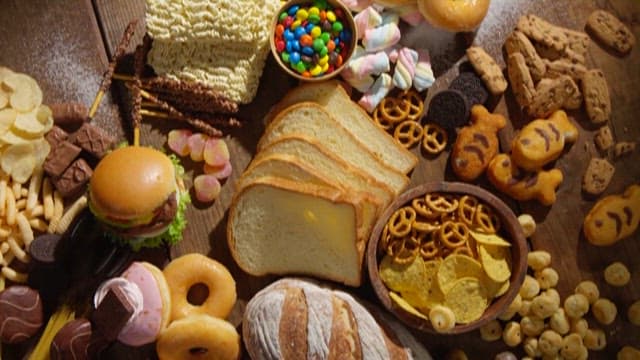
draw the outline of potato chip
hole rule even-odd
[[[6,107],[9,103],[9,93],[4,90],[0,87],[0,109],[2,109]]]
[[[486,274],[480,279],[484,286],[487,290],[487,295],[491,298],[496,298],[505,294],[508,290],[510,286],[510,281],[508,280],[501,282],[497,282],[489,278]]]
[[[41,166],[44,162],[50,151],[51,146],[45,138],[41,138],[36,140],[32,140],[31,143],[33,145],[34,149],[33,155],[36,166]]]
[[[402,297],[409,303],[426,313],[426,312],[435,306],[443,304],[444,300],[444,295],[437,282],[434,278],[429,287],[420,287],[412,290],[408,290],[401,293]]]
[[[488,299],[486,290],[478,278],[470,277],[462,277],[453,283],[451,287],[445,294],[445,298],[444,305],[448,307],[454,312],[457,323],[466,324],[475,321],[481,317],[488,305]]]
[[[477,243],[487,245],[499,246],[510,247],[511,243],[505,240],[497,234],[486,234],[471,230],[470,231],[471,235]]]
[[[7,131],[0,135],[0,143],[5,144],[13,145],[16,144],[22,144],[28,142],[29,140],[19,135],[14,127],[9,128]]]
[[[2,134],[9,130],[13,125],[15,121],[18,114],[14,109],[8,108],[0,111],[0,134]]]
[[[25,183],[31,175],[35,166],[35,159],[33,155],[34,151],[34,146],[30,143],[23,143],[9,146],[3,153],[2,159],[0,159],[0,166],[4,172],[12,176],[13,180],[19,183]]]
[[[424,262],[420,256],[416,257],[412,262],[405,264],[400,264],[394,261],[393,257],[385,255],[380,264],[380,269],[379,271],[380,277],[384,283],[389,289],[400,292],[408,290],[413,290],[422,286],[425,278],[425,271]]]
[[[442,262],[437,275],[439,285],[445,295],[453,285],[455,281],[464,277],[474,277],[477,279],[481,278],[484,273],[482,266],[479,262],[467,256],[461,255],[453,254],[446,257]]]
[[[485,245],[479,244],[478,249],[481,263],[487,275],[493,280],[501,283],[508,280],[511,276],[511,272],[509,262],[507,259],[509,255],[509,250],[504,247],[489,245]]]
[[[28,112],[38,107],[42,102],[43,95],[41,90],[36,81],[28,75],[19,73],[13,73],[5,76],[3,82],[5,86],[12,90],[10,97],[10,103],[13,108],[20,112]]]
[[[14,122],[14,126],[16,133],[26,138],[36,138],[44,135],[45,131],[45,126],[40,122],[36,116],[38,110],[34,110],[24,113],[18,113]]]
[[[405,300],[404,298],[390,290],[389,295],[393,303],[397,306],[409,313],[425,320],[428,320],[428,317],[424,314],[419,311]]]

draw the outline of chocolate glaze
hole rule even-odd
[[[607,211],[606,214],[607,216],[615,221],[616,225],[616,235],[619,235],[621,231],[622,225],[622,220],[619,214],[615,213],[616,212]]]
[[[544,139],[545,143],[545,150],[548,151],[549,151],[550,147],[550,139],[547,133],[542,129],[538,128],[534,128],[534,131]]]
[[[82,360],[89,359],[89,346],[91,341],[92,331],[91,323],[86,319],[80,318],[72,321],[63,326],[54,337],[50,349],[50,356],[51,360],[68,360],[66,359]]]
[[[0,339],[4,342],[12,344],[18,343],[27,340],[37,333],[43,323],[43,315],[42,302],[38,292],[26,286],[16,285],[6,289],[0,293]]]

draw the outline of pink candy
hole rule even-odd
[[[365,48],[369,52],[374,52],[382,50],[395,45],[400,39],[401,35],[400,30],[395,23],[389,23],[375,28],[366,30],[362,42]]]
[[[350,60],[347,66],[353,77],[360,78],[370,75],[376,75],[390,70],[389,58],[385,52],[381,51],[376,53],[362,56]]]
[[[342,2],[352,11],[357,12],[361,11],[370,6],[373,4],[373,0],[343,0]]]
[[[382,24],[382,18],[378,12],[374,8],[370,6],[365,9],[354,16],[354,21],[356,25],[358,36],[358,38],[362,38],[367,30],[375,28]]]
[[[398,58],[393,77],[393,84],[400,89],[405,90],[411,88],[413,79],[414,77],[419,55],[417,51],[404,47],[398,51]]]
[[[358,102],[359,105],[364,108],[367,112],[371,113],[386,96],[393,87],[392,79],[390,75],[383,73],[375,82],[368,92],[364,94],[362,98]]]

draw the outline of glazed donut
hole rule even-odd
[[[201,314],[196,314],[171,322],[168,328],[161,332],[156,345],[156,351],[160,360],[187,360],[191,359],[206,360],[234,360],[240,357],[240,337],[233,325],[224,320]]]
[[[426,20],[434,26],[440,28],[453,32],[472,31],[477,28],[487,14],[491,0],[417,0],[418,9]]]
[[[163,271],[170,288],[172,308],[171,319],[173,321],[195,314],[204,314],[224,319],[230,312],[236,302],[236,291],[234,279],[224,265],[201,254],[191,253],[175,259],[167,265]],[[197,284],[203,284],[208,290],[208,296],[201,305],[193,304],[187,298],[190,290]]]
[[[120,342],[132,346],[139,346],[154,342],[162,330],[168,325],[171,306],[171,301],[167,283],[161,270],[149,263],[143,262],[134,262],[125,270],[121,276],[107,280],[100,286],[94,295],[94,306],[97,308],[111,288],[118,287],[134,308],[134,313],[119,333],[117,338]]]

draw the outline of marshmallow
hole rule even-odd
[[[391,63],[396,63],[399,54],[398,52],[400,49],[402,47],[397,44],[392,47],[385,49],[385,51],[387,54]]]
[[[369,52],[376,52],[385,49],[394,45],[400,40],[401,34],[397,25],[393,23],[389,23],[373,29],[365,30],[364,38],[362,42],[365,48]]]
[[[382,24],[382,18],[380,15],[373,7],[370,6],[365,9],[354,16],[354,20],[357,30],[358,38],[362,38],[367,30],[375,28]]]
[[[342,2],[352,11],[357,12],[361,11],[370,6],[373,4],[373,0],[343,0]]]
[[[412,81],[414,77],[419,55],[417,51],[405,47],[398,51],[398,58],[393,77],[393,84],[404,91],[412,87]]]
[[[397,11],[401,19],[407,23],[412,26],[416,26],[420,24],[424,20],[423,16],[416,5],[407,5],[394,8],[394,11]]]
[[[367,54],[366,50],[361,45],[357,45],[355,48],[351,57],[350,60],[354,60],[363,56]]]
[[[389,59],[386,53],[382,51],[372,54],[365,55],[349,61],[346,67],[351,71],[354,77],[361,78],[370,75],[376,75],[390,70],[390,66]]]
[[[418,57],[418,62],[415,69],[415,75],[413,79],[413,85],[416,90],[420,92],[432,86],[435,81],[435,77],[432,70],[428,50],[423,49],[417,51],[419,56]]]
[[[345,68],[341,73],[342,78],[349,84],[354,88],[363,93],[366,93],[370,89],[374,82],[374,78],[369,75],[360,77],[356,77],[349,68]]]
[[[393,23],[397,25],[399,24],[399,22],[400,18],[398,13],[394,11],[385,11],[381,13],[382,25]]]
[[[372,113],[378,105],[386,96],[393,87],[392,77],[384,72],[381,76],[379,76],[371,88],[363,96],[357,103],[369,113]]]

